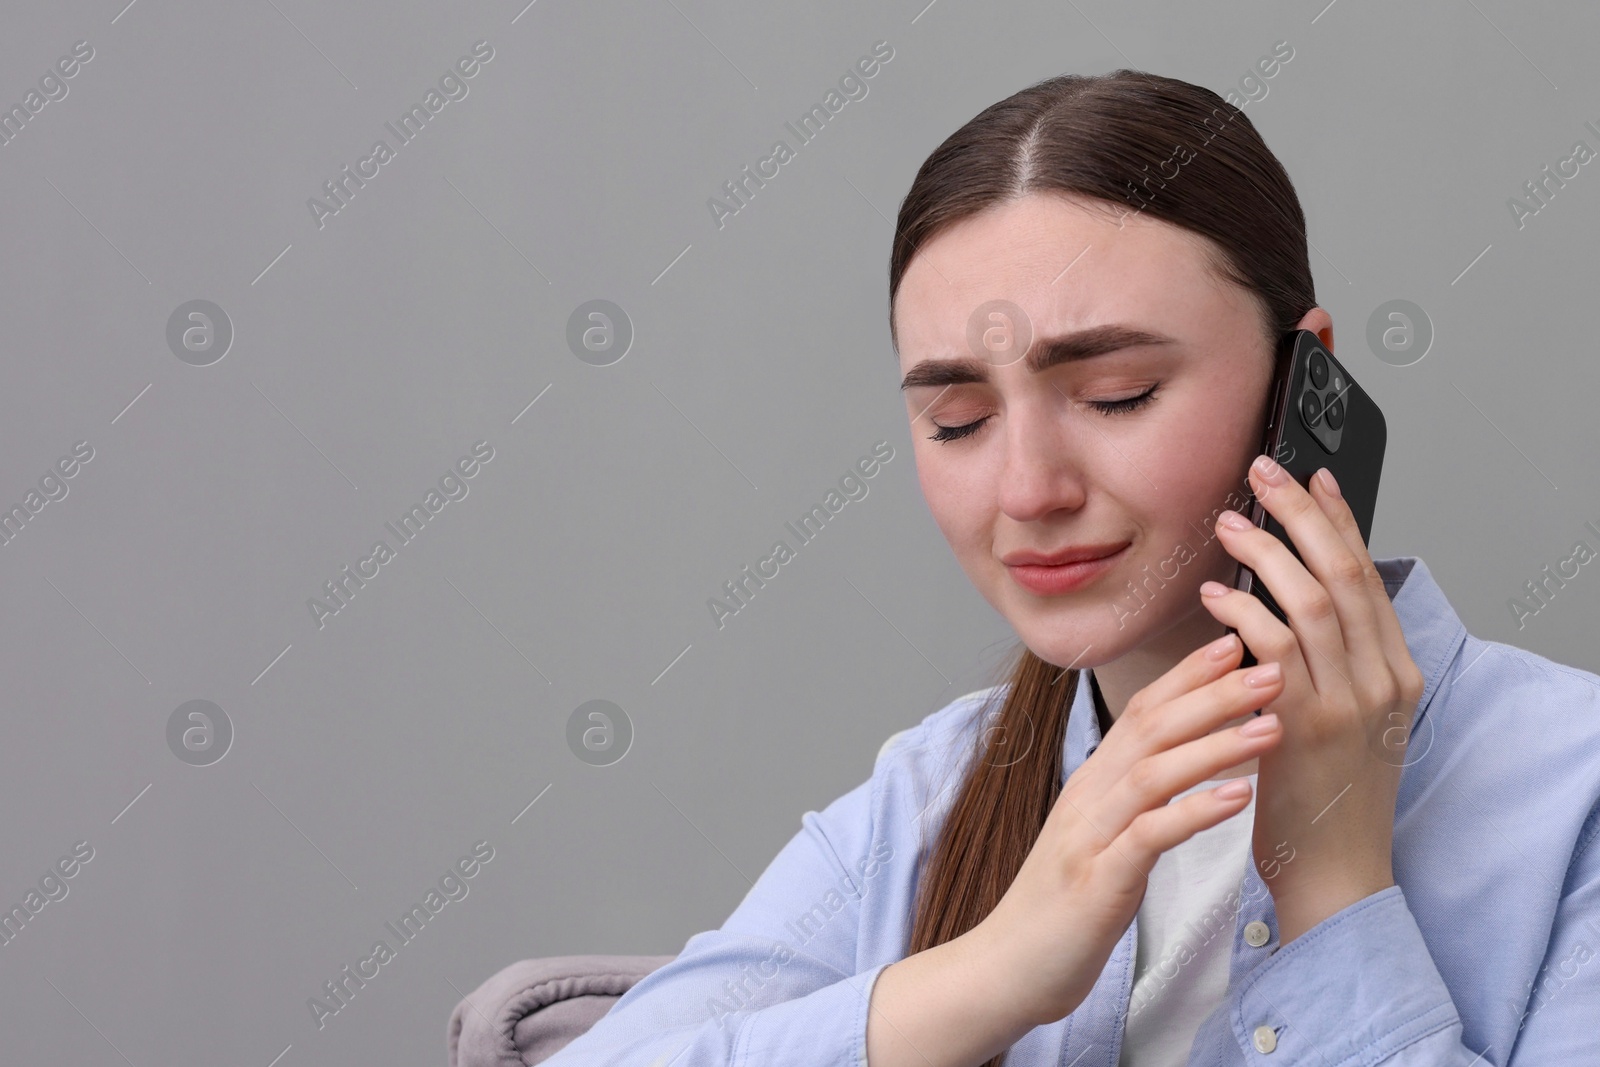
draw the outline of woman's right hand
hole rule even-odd
[[[1014,1009],[1018,1022],[1044,1026],[1068,1015],[1086,998],[1144,898],[1149,873],[1161,853],[1243,810],[1251,794],[1248,781],[1238,796],[1222,797],[1208,789],[1169,804],[1173,796],[1235,765],[1270,751],[1283,737],[1276,715],[1261,715],[1228,730],[1219,727],[1272,701],[1282,692],[1281,677],[1251,686],[1245,679],[1276,664],[1237,669],[1243,647],[1235,634],[1196,650],[1134,696],[1101,743],[1066,782],[1027,858],[999,904],[965,937],[991,974],[1005,986],[993,999]],[[1256,737],[1240,733],[1251,726],[1267,729]]]

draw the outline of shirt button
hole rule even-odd
[[[1254,1048],[1263,1053],[1271,1053],[1276,1047],[1276,1032],[1271,1026],[1261,1025],[1254,1030],[1253,1037]]]
[[[1247,943],[1253,947],[1259,947],[1265,944],[1270,938],[1270,931],[1266,924],[1260,921],[1251,921],[1244,928],[1244,936]]]

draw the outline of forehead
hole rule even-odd
[[[1126,208],[1121,218],[1112,208],[1055,195],[1036,194],[992,207],[950,226],[920,248],[908,266],[896,297],[895,318],[902,363],[919,358],[966,354],[969,319],[984,302],[1003,298],[1023,308],[1037,337],[1103,323],[1126,322],[1182,338],[1205,328],[1221,328],[1242,310],[1239,295],[1228,290],[1208,264],[1209,241],[1193,232]]]

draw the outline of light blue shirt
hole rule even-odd
[[[1420,558],[1376,560],[1426,688],[1413,721],[1397,800],[1392,859],[1396,884],[1355,902],[1280,949],[1274,906],[1252,848],[1237,901],[1227,993],[1194,1037],[1189,1066],[1577,1067],[1600,1058],[1600,676],[1470,635]],[[675,960],[641,980],[590,1030],[545,1063],[550,1067],[748,1065],[752,1067],[863,1067],[869,996],[880,972],[907,953],[918,872],[947,813],[981,721],[979,705],[998,687],[959,698],[884,744],[869,780],[801,821],[802,825],[720,929],[693,935]],[[1065,1019],[1028,1031],[1008,1053],[1009,1067],[1116,1067],[1132,988],[1138,918],[1124,933],[1087,998]],[[1102,738],[1087,675],[1080,680],[1066,730],[1063,772],[1070,776]]]

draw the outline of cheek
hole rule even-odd
[[[1148,462],[1162,476],[1152,479],[1162,486],[1169,510],[1181,519],[1227,507],[1237,508],[1249,491],[1247,476],[1249,463],[1260,447],[1259,433],[1254,430],[1252,413],[1237,407],[1231,394],[1224,392],[1168,413],[1172,415],[1148,438]]]
[[[1193,557],[1184,568],[1184,583],[1195,586],[1206,577],[1217,577],[1229,559],[1213,529],[1214,517],[1225,508],[1248,511],[1249,489],[1245,474],[1259,441],[1249,441],[1248,415],[1230,414],[1223,397],[1215,403],[1186,405],[1152,430],[1136,458],[1129,453],[1149,477],[1121,478],[1122,499],[1144,532],[1144,562],[1167,559],[1181,542]]]
[[[918,443],[915,450],[917,474],[923,496],[932,516],[946,539],[959,554],[976,543],[976,532],[984,528],[988,507],[982,482],[962,473],[956,465],[946,462],[934,449],[941,447],[936,443]]]

